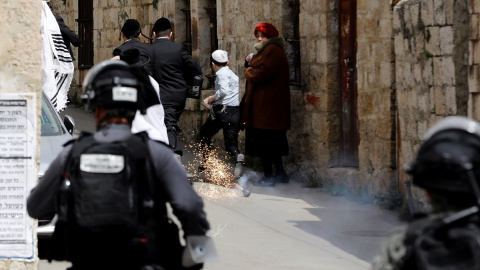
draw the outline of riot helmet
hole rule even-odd
[[[92,108],[99,106],[110,109],[115,108],[127,108],[135,110],[139,109],[139,93],[143,86],[132,71],[129,65],[123,61],[119,60],[107,60],[99,63],[89,70],[84,79],[82,89],[82,101]]]
[[[480,179],[480,123],[467,117],[459,116],[449,116],[440,121],[427,131],[414,161],[411,165],[406,167],[406,172],[412,175],[414,184],[443,197],[470,201],[475,198],[475,189],[477,192]]]

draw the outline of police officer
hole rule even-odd
[[[413,163],[405,168],[408,174],[412,174],[413,184],[425,190],[432,209],[431,213],[421,215],[408,225],[396,229],[382,248],[381,253],[375,259],[371,269],[480,269],[480,233],[479,218],[480,196],[479,188],[480,176],[480,123],[471,119],[460,116],[453,116],[442,119],[428,131]]]
[[[89,269],[184,269],[180,264],[182,250],[177,248],[180,241],[173,241],[170,247],[167,239],[178,238],[178,231],[172,230],[173,223],[165,219],[166,212],[165,203],[169,202],[175,215],[181,223],[187,243],[192,239],[204,239],[209,226],[203,207],[203,201],[196,193],[187,179],[185,170],[170,148],[164,144],[146,138],[147,153],[154,153],[147,156],[151,165],[149,178],[153,178],[153,198],[155,207],[152,213],[159,214],[151,217],[146,223],[153,237],[154,248],[145,253],[146,257],[145,262],[136,262],[139,258],[127,252],[128,248],[118,243],[119,234],[111,237],[100,235],[96,240],[84,233],[83,235],[75,231],[69,231],[71,238],[67,237],[66,251],[66,259],[72,262],[72,269],[78,270]],[[97,132],[93,134],[94,141],[112,143],[116,141],[125,141],[133,135],[130,129],[131,123],[137,109],[141,109],[141,93],[143,85],[134,68],[120,60],[107,60],[96,65],[88,72],[83,83],[84,96],[88,98],[89,104],[95,106],[95,119],[97,127]],[[37,219],[59,212],[58,207],[60,188],[72,145],[71,143],[65,146],[63,150],[55,159],[37,186],[32,190],[27,202],[27,209],[30,216]],[[202,264],[197,260],[184,265],[191,267],[186,269],[201,269]],[[142,265],[143,268],[132,268],[131,265]],[[75,243],[69,243],[70,239],[75,239]],[[183,249],[185,257],[187,249]],[[175,254],[167,253],[175,250]]]

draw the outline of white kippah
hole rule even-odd
[[[219,63],[226,63],[228,60],[228,53],[226,51],[222,50],[217,50],[213,52],[212,55],[213,60],[214,60]]]

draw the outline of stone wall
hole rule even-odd
[[[18,0],[14,1],[0,1],[0,16],[2,20],[0,24],[0,35],[7,38],[0,45],[0,93],[37,93],[37,112],[41,111],[41,60],[42,45],[41,32],[41,16],[42,8],[41,1],[37,0]],[[2,259],[0,262],[0,269],[25,270],[37,268],[38,261],[28,262],[18,260]],[[38,125],[37,131],[36,152],[35,160],[39,162],[40,142],[40,129]],[[40,123],[40,115],[39,113],[37,123]]]
[[[329,183],[344,185],[351,190],[365,190],[371,193],[384,192],[396,187],[395,161],[394,114],[394,99],[392,100],[394,80],[394,61],[391,24],[392,20],[391,4],[386,1],[375,1],[363,0],[357,2],[357,59],[358,117],[360,142],[359,149],[359,168],[343,168],[338,166],[340,133],[339,118],[339,105],[338,24],[338,1],[319,1],[301,2],[302,68],[302,77],[305,81],[304,92],[291,92],[300,102],[294,105],[294,115],[297,126],[292,130],[292,148],[295,152],[288,157],[289,165],[304,181],[314,180],[321,184]]]
[[[392,9],[389,1],[378,1],[362,0],[357,2],[357,41],[358,45],[357,54],[358,111],[360,143],[359,148],[359,162],[360,186],[369,188],[370,192],[396,190],[395,171],[396,167],[395,142],[395,118],[394,81],[394,58],[392,36]]]
[[[468,7],[470,13],[470,24],[465,28],[470,30],[470,39],[468,42],[469,49],[468,66],[468,87],[470,95],[469,104],[469,116],[474,118],[480,120],[480,16],[479,18],[480,10],[480,6],[477,1],[469,0],[471,1],[467,1]]]
[[[467,115],[469,94],[468,83],[468,63],[470,52],[468,47],[470,38],[469,26],[470,22],[469,0],[456,1],[452,0],[408,0],[400,2],[395,8],[394,17],[394,33],[396,68],[396,87],[397,91],[399,127],[398,131],[399,149],[399,165],[407,164],[413,160],[421,142],[423,136],[429,128],[439,120],[447,116],[456,115]],[[414,188],[414,195],[423,206],[427,204],[422,192]],[[400,184],[410,179],[399,169]]]

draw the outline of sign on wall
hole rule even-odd
[[[12,94],[0,93],[0,258],[7,258],[29,260],[34,260],[33,229],[33,220],[28,215],[26,208],[26,202],[28,195],[37,182],[37,174],[35,157],[36,141],[36,93],[22,94]]]

